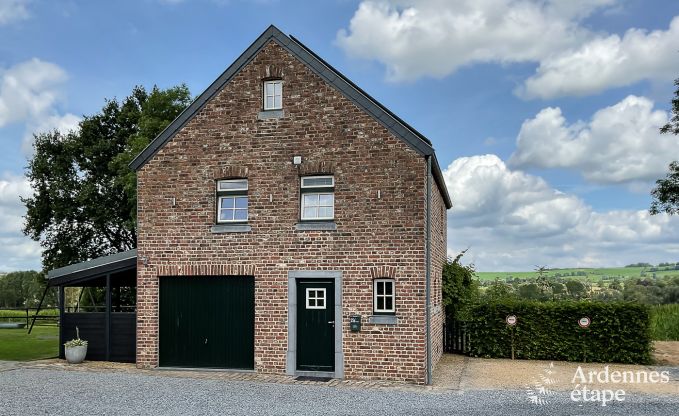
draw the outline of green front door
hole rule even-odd
[[[254,369],[254,276],[176,276],[178,277],[160,277],[159,312],[159,365],[169,367],[189,367],[247,369]]]
[[[298,371],[309,371],[334,372],[334,358],[335,328],[334,281],[330,280],[308,279],[297,279],[297,355],[296,359]]]

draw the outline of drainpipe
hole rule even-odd
[[[425,304],[426,310],[426,361],[427,365],[426,372],[426,384],[431,386],[432,380],[432,364],[431,341],[431,312],[430,308],[431,304],[431,251],[430,247],[431,227],[431,183],[432,167],[431,156],[427,154],[426,159],[427,167],[426,190],[426,222],[425,226],[426,230],[425,241],[425,278],[426,288],[425,292],[426,300]]]

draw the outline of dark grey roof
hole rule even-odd
[[[127,251],[97,258],[92,260],[79,263],[48,271],[48,284],[51,286],[58,286],[107,274],[135,268],[137,259],[137,250],[133,249]]]
[[[261,35],[190,105],[147,146],[129,165],[133,170],[138,170],[147,162],[216,94],[246,65],[250,62],[269,41],[273,40],[306,65],[314,72],[369,114],[396,136],[400,138],[420,154],[424,156],[433,156],[432,162],[434,178],[442,194],[447,207],[451,209],[452,203],[430,141],[424,136],[401,119],[293,37],[289,37],[272,25]]]

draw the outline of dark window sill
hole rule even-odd
[[[370,324],[393,325],[397,325],[398,323],[398,317],[395,315],[373,315],[368,317],[368,323]]]
[[[337,231],[336,223],[333,221],[306,221],[304,222],[300,222],[295,224],[295,231]]]
[[[251,231],[251,226],[247,224],[218,224],[212,226],[210,230],[212,234],[231,233],[246,233]]]
[[[285,114],[283,110],[268,110],[264,111],[260,111],[258,114],[258,120],[278,119],[283,118]]]

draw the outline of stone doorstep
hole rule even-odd
[[[247,372],[208,370],[204,371],[192,369],[185,370],[181,369],[138,369],[134,364],[98,361],[86,361],[81,364],[68,364],[65,360],[55,359],[35,361],[22,365],[23,368],[89,372],[111,372],[131,374],[140,374],[161,377],[183,378],[213,380],[222,380],[287,384],[308,385],[349,388],[382,389],[391,389],[401,391],[423,391],[432,390],[432,387],[400,382],[381,380],[359,380],[333,379],[327,382],[314,381],[310,380],[299,381],[293,376],[274,374]]]

